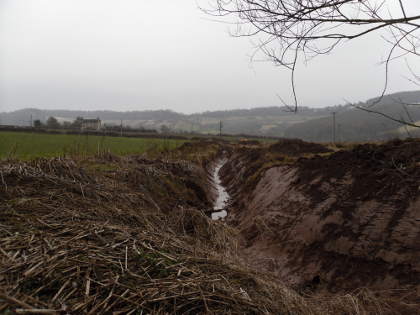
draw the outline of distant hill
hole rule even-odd
[[[377,114],[368,113],[352,106],[348,106],[341,111],[337,111],[336,118],[336,136],[338,141],[357,141],[384,140],[399,137],[420,136],[420,128],[410,128]],[[420,104],[420,91],[413,92],[402,92],[384,96],[380,101],[376,98],[369,100],[364,103],[353,104],[361,107],[365,107],[385,114],[398,119],[410,122],[420,122],[420,105],[413,104]],[[287,128],[283,134],[287,137],[294,137],[312,141],[331,141],[332,137],[333,123],[332,116],[330,113],[329,117],[324,117],[296,124]]]
[[[60,121],[73,121],[76,117],[93,118],[100,118],[105,124],[114,125],[119,125],[122,119],[124,125],[152,129],[160,129],[163,125],[177,132],[193,132],[214,134],[218,132],[220,120],[223,124],[223,132],[231,134],[248,134],[296,138],[312,141],[332,141],[332,113],[336,111],[336,136],[339,141],[358,141],[379,140],[399,137],[420,136],[419,128],[409,128],[378,115],[368,113],[355,108],[354,105],[368,107],[396,118],[411,121],[420,121],[420,106],[411,105],[403,106],[404,103],[413,104],[420,103],[420,90],[411,92],[403,92],[387,95],[380,99],[374,98],[362,103],[319,108],[300,107],[297,113],[292,112],[284,107],[269,107],[220,111],[210,111],[188,115],[167,110],[118,112],[114,111],[82,111],[60,110],[44,110],[29,108],[7,113],[0,113],[0,123],[6,125],[29,126],[31,121],[38,119],[44,122],[51,116],[55,117]]]
[[[231,133],[235,134],[244,133],[256,134],[261,135],[268,134],[271,128],[283,129],[295,123],[326,116],[329,112],[327,108],[316,109],[305,107],[300,108],[299,113],[292,113],[287,108],[281,107],[267,107],[260,108],[237,110],[205,112],[188,115],[167,110],[145,111],[115,112],[117,111],[81,111],[59,110],[43,110],[30,108],[19,110],[13,112],[0,114],[1,124],[8,125],[29,126],[30,122],[38,119],[44,122],[51,116],[55,117],[60,121],[71,121],[78,117],[91,118],[95,118],[99,117],[104,123],[112,125],[119,125],[122,119],[124,125],[128,125],[132,127],[141,127],[157,129],[164,125],[175,131],[182,131],[208,133],[216,133],[219,129],[219,124],[222,119],[223,123],[223,131],[226,133]]]
[[[99,117],[103,120],[125,120],[129,121],[136,120],[173,120],[182,119],[185,115],[168,110],[144,111],[129,111],[125,112],[109,111],[91,111],[69,110],[44,110],[29,108],[7,113],[1,113],[1,120],[2,124],[28,125],[32,114],[32,119],[39,119],[44,122],[50,116],[68,119],[75,119],[76,117],[95,118]]]

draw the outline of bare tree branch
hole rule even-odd
[[[420,45],[420,6],[414,14],[408,11],[404,0],[267,0],[210,0],[213,8],[203,10],[208,14],[220,17],[232,16],[236,17],[238,28],[234,36],[242,37],[257,36],[260,40],[257,48],[277,65],[285,67],[291,71],[291,81],[294,103],[294,111],[298,109],[298,99],[296,90],[295,73],[298,60],[309,60],[319,55],[326,54],[335,49],[344,40],[351,40],[365,36],[371,33],[387,30],[391,38],[384,38],[385,42],[392,44],[385,61],[385,84],[378,103],[385,94],[388,84],[388,71],[389,63],[396,58],[409,54],[420,56],[418,49]],[[412,77],[411,82],[420,82],[418,76],[409,67]],[[397,6],[393,10],[389,9],[393,3]],[[396,50],[402,50],[402,54],[396,54]],[[402,120],[393,118],[394,122]],[[298,58],[302,54],[304,58]]]
[[[407,121],[403,119],[399,119],[391,116],[385,113],[368,108],[356,105],[353,105],[353,107],[364,111],[370,113],[379,115],[391,120],[399,123],[403,125],[409,126],[417,128],[420,128],[420,125]]]

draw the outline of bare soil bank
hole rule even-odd
[[[401,314],[386,301],[375,297],[365,290],[346,295],[304,296],[272,279],[271,275],[262,274],[246,267],[238,261],[236,242],[237,230],[203,215],[202,210],[213,205],[206,172],[225,146],[211,140],[192,145],[185,145],[173,152],[158,159],[149,159],[137,156],[123,158],[110,155],[75,160],[65,159],[41,159],[29,162],[13,161],[0,161],[0,314],[203,314],[299,314],[303,315],[370,314]]]
[[[267,148],[241,148],[236,151],[222,170],[223,179],[234,202],[229,211],[228,223],[240,229],[242,256],[249,264],[258,270],[270,271],[280,280],[301,290],[316,289],[332,292],[346,292],[363,287],[381,290],[411,288],[403,293],[408,301],[420,303],[420,140],[407,140],[390,142],[380,145],[367,144],[357,146],[352,149],[331,153],[311,144],[286,142]],[[313,153],[324,153],[307,156],[313,148]]]

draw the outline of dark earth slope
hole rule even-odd
[[[304,297],[262,274],[248,269],[238,262],[235,241],[236,231],[220,222],[213,222],[200,211],[209,207],[209,185],[204,167],[217,155],[220,145],[211,142],[186,145],[175,152],[170,152],[171,160],[164,156],[159,159],[148,159],[136,156],[122,158],[105,154],[98,157],[74,159],[41,159],[28,162],[16,161],[0,161],[0,314],[255,314],[351,314],[378,313],[379,308],[389,314],[396,313],[388,305],[363,292],[346,296]]]
[[[409,300],[419,302],[420,282],[420,140],[391,141],[381,145],[368,144],[356,146],[352,149],[331,153],[314,148],[312,156],[308,156],[308,149],[315,145],[296,142],[295,147],[302,147],[301,154],[294,150],[291,158],[290,143],[277,143],[274,155],[272,149],[240,148],[222,170],[224,180],[233,199],[229,217],[230,224],[240,229],[242,253],[245,260],[256,269],[272,272],[280,280],[301,289],[313,288],[334,292],[348,292],[357,288],[366,287],[381,290],[411,288],[406,294]]]

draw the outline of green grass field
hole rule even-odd
[[[165,150],[171,150],[183,144],[186,140],[143,138],[135,138],[113,137],[85,135],[68,135],[46,134],[15,132],[0,132],[0,159],[9,158],[30,159],[38,157],[77,156],[81,156],[92,155],[104,152],[109,152],[120,155],[139,154],[147,152],[157,152]]]

